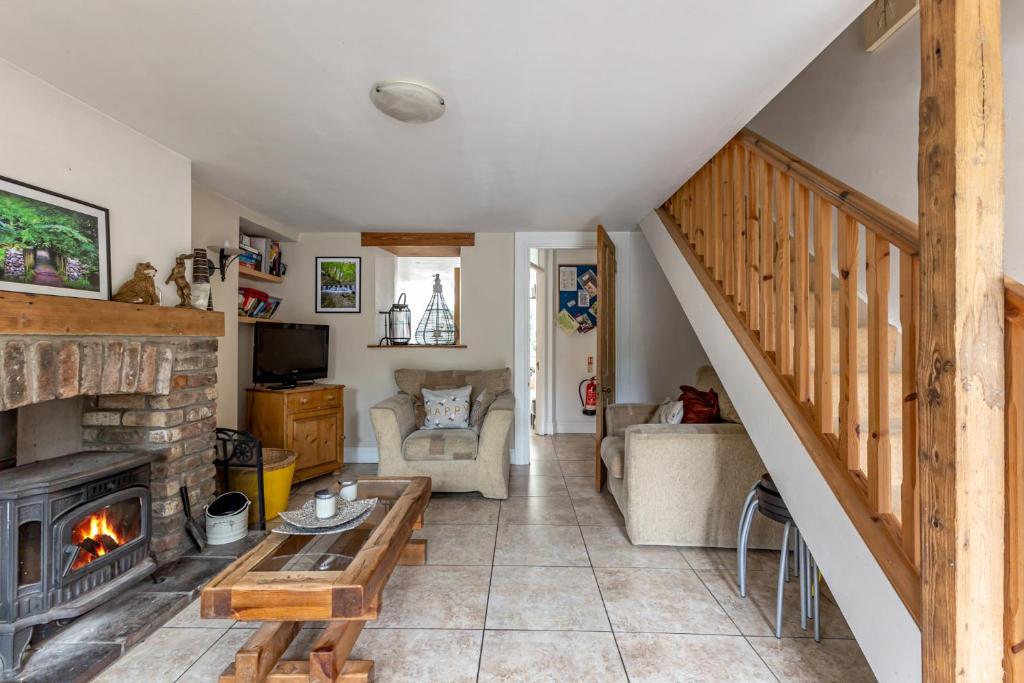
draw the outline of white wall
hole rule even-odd
[[[559,311],[559,267],[563,265],[596,265],[596,249],[558,249],[553,252],[554,269],[548,281],[548,293],[551,306],[548,314],[551,330],[549,337],[553,345],[553,379],[554,383],[552,399],[556,433],[595,433],[595,417],[583,415],[579,395],[579,382],[589,377],[587,373],[587,357],[594,357],[596,366],[596,345],[598,332],[596,328],[584,334],[576,332],[569,333],[562,330],[553,322]]]
[[[749,124],[752,129],[891,208],[916,221],[918,216],[917,162],[918,102],[920,83],[919,20],[915,17],[873,54],[863,51],[860,20],[853,23]],[[1006,218],[1004,262],[1007,273],[1019,280],[1024,279],[1024,2],[1003,2],[1003,51],[1006,106]]]
[[[150,261],[160,271],[156,279],[166,305],[177,304],[174,286],[162,284],[173,265],[175,255],[190,250],[190,187],[191,169],[189,160],[0,59],[0,91],[4,92],[0,112],[0,175],[108,208],[110,215],[111,292],[131,276],[137,261]]]
[[[376,445],[368,408],[398,391],[392,375],[397,368],[425,368],[430,369],[511,367],[513,363],[512,303],[513,237],[510,233],[476,234],[476,246],[462,249],[462,340],[467,349],[366,348],[380,339],[380,316],[377,310],[375,284],[378,256],[387,262],[391,255],[379,249],[360,247],[360,233],[304,234],[297,243],[287,245],[288,274],[285,282],[274,291],[284,299],[276,317],[283,321],[331,324],[330,382],[346,384],[346,461],[376,461]],[[362,312],[358,314],[318,314],[314,312],[315,256],[362,256]]]
[[[708,363],[708,358],[645,237],[641,231],[614,234],[619,272],[616,314],[618,321],[617,377],[616,398],[618,402],[657,402],[667,397],[678,397],[680,385],[695,383],[697,368]]]
[[[240,359],[249,359],[251,354],[239,353],[239,344],[251,344],[252,336],[251,326],[246,326],[245,332],[240,331],[237,319],[237,289],[239,280],[237,262],[227,268],[226,280],[222,283],[219,271],[211,275],[212,291],[215,309],[225,314],[225,334],[218,346],[218,384],[217,421],[219,427],[236,428],[242,426],[244,419],[244,403],[239,397],[239,387],[251,385],[251,371],[248,365],[243,367]],[[284,236],[296,238],[298,231],[251,210],[199,183],[192,182],[192,213],[191,240],[196,247],[220,246],[226,241],[233,246],[238,245],[239,223],[242,218],[270,228]],[[249,283],[273,294],[278,285],[263,283]],[[288,263],[290,258],[289,244],[283,244],[284,263]],[[216,251],[210,250],[209,257],[216,263],[218,259]]]
[[[651,213],[640,225],[678,300],[684,308],[758,450],[809,545],[832,592],[876,677],[883,682],[920,680],[920,631],[860,536],[738,342],[692,270],[684,260],[656,213]]]

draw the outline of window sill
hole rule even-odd
[[[423,344],[416,344],[394,345],[384,346],[376,344],[371,344],[366,347],[372,349],[404,349],[408,348],[417,349],[464,349],[469,348],[464,344],[429,345]]]

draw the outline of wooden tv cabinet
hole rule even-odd
[[[343,465],[344,425],[344,385],[313,384],[287,389],[272,390],[258,387],[247,389],[246,429],[260,439],[264,447],[282,448],[294,451],[298,454],[294,481],[303,481],[338,469]]]

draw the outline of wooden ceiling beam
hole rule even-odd
[[[475,245],[475,233],[469,232],[362,232],[361,237],[361,244],[365,247],[462,247]]]

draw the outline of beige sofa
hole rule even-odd
[[[601,457],[608,470],[607,485],[625,518],[627,534],[633,544],[717,547],[735,547],[742,505],[750,488],[766,470],[719,379],[709,366],[699,369],[695,386],[703,390],[713,388],[718,395],[723,419],[731,421],[714,424],[647,424],[658,404],[613,404],[606,409],[606,435],[601,444]],[[778,526],[757,515],[750,536],[750,548],[779,548]]]
[[[379,446],[379,476],[430,476],[433,491],[448,492],[479,491],[484,497],[505,499],[508,495],[509,457],[515,400],[511,391],[511,372],[508,367],[494,370],[466,370],[433,371],[401,369],[394,373],[400,392],[372,407],[369,412]],[[423,423],[422,389],[440,389],[472,385],[471,402],[486,388],[498,395],[487,411],[480,429],[420,429]]]

